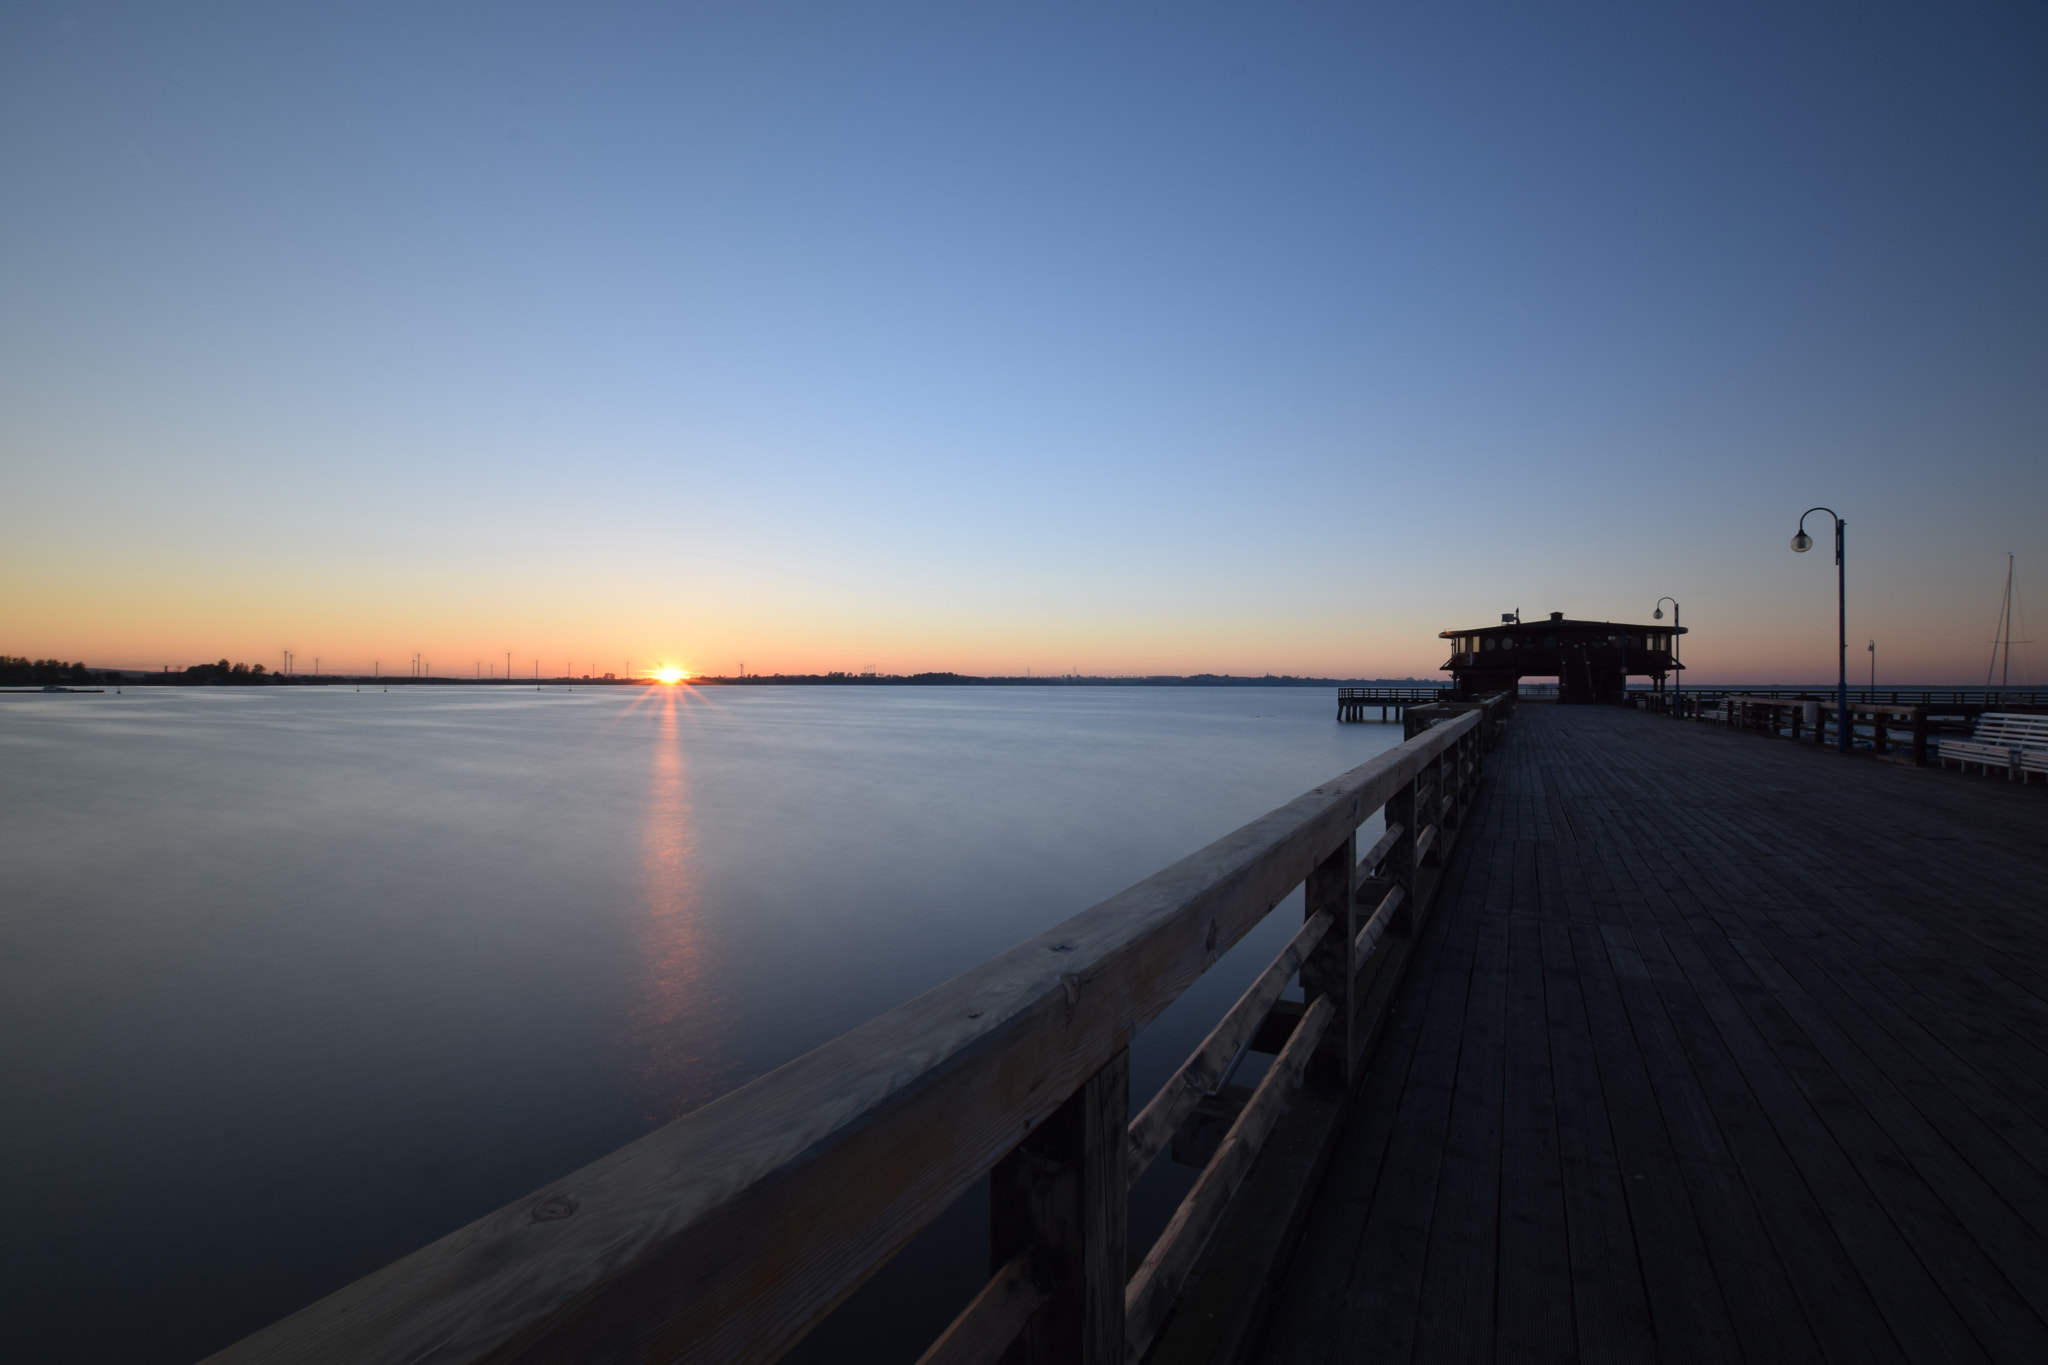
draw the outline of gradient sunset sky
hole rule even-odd
[[[1981,682],[2010,550],[2032,620],[2048,594],[2048,10],[2040,5],[289,5],[16,3],[0,19],[0,652],[153,668],[219,658],[400,671],[415,651],[451,675],[511,653],[518,668],[909,671],[1430,675],[1446,656],[1436,631],[1492,623],[1503,610],[1644,621],[1660,594],[1682,601],[1693,681],[1798,681],[1833,677],[1835,597],[1830,556],[1786,547],[1801,510],[1826,503],[1848,518],[1852,679],[1877,638],[1879,682]]]

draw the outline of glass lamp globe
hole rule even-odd
[[[1663,616],[1660,606],[1653,610],[1653,619],[1657,620],[1661,620]]]
[[[1812,538],[1801,529],[1791,540],[1791,548],[1796,552],[1804,553],[1811,548]]]

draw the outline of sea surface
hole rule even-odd
[[[149,1362],[194,1360],[747,1081],[1077,912],[1397,742],[1399,726],[1337,724],[1327,688],[536,688],[130,689],[122,695],[0,695],[0,1168],[11,1174],[0,1252],[10,1360]],[[986,1276],[985,1194],[975,1191],[828,1322],[794,1358],[913,1359]],[[1133,1045],[1134,1112],[1299,924],[1298,892]],[[1133,1194],[1134,1247],[1156,1234],[1193,1175],[1165,1160]]]

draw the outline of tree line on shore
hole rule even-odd
[[[0,656],[0,684],[39,686],[89,684],[100,680],[100,675],[88,669],[84,662],[67,662],[56,659],[32,659],[16,656]]]
[[[85,663],[0,655],[0,685],[27,686],[74,686],[100,683],[174,685],[257,685],[287,682],[285,676],[266,669],[265,664],[249,664],[221,659],[216,662],[196,664],[178,671],[137,674],[131,671],[90,669]]]
[[[181,675],[172,675],[174,679],[190,684],[240,685],[263,684],[283,681],[283,676],[268,672],[263,664],[230,663],[225,657],[214,663],[203,663],[187,667]]]

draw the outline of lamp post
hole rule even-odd
[[[1673,598],[1667,596],[1659,599],[1653,611],[1653,620],[1660,620],[1664,617],[1661,608],[1662,603],[1668,601],[1672,603],[1674,627],[1672,637],[1674,668],[1673,672],[1674,686],[1672,713],[1674,718],[1682,718],[1682,671],[1679,667],[1680,604]]]
[[[1804,519],[1815,511],[1825,512],[1834,520],[1835,540],[1835,561],[1838,571],[1838,750],[1845,755],[1851,751],[1851,729],[1848,716],[1846,678],[1846,599],[1844,557],[1846,522],[1830,508],[1815,507],[1802,514],[1790,548],[1802,554],[1812,547],[1812,539],[1804,530]]]

